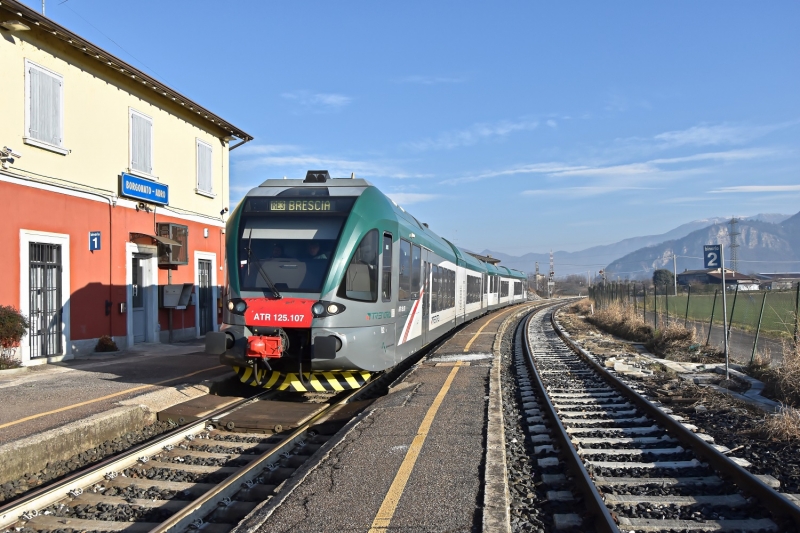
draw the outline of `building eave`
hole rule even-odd
[[[193,113],[200,119],[213,125],[218,129],[226,132],[226,136],[235,137],[242,140],[237,146],[253,140],[252,136],[222,118],[151,76],[58,24],[50,19],[16,0],[0,0],[0,12],[9,12],[17,19],[31,26],[31,30],[39,30],[46,31],[55,37],[100,63],[106,68],[120,74],[127,76],[153,91],[157,95],[174,105],[178,105]]]

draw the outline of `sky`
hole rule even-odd
[[[530,2],[314,2],[146,0],[47,0],[46,13],[52,19],[145,71],[254,136],[255,140],[231,152],[231,204],[236,204],[248,190],[269,178],[302,178],[309,169],[328,169],[333,177],[366,178],[443,237],[474,251],[489,249],[513,255],[552,250],[574,251],[635,236],[659,234],[697,218],[798,212],[800,204],[800,4],[795,1],[749,2]],[[41,9],[41,0],[25,0],[32,8]]]

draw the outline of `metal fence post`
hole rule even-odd
[[[643,282],[643,321],[646,325],[646,301],[647,295],[646,286]]]
[[[669,301],[668,286],[665,282],[665,291],[664,291],[666,310],[666,325],[667,323],[668,325],[670,316],[669,311]]]
[[[710,341],[711,331],[712,331],[714,314],[717,297],[718,289],[715,289],[714,297],[712,305],[712,309],[710,321],[709,326],[709,330],[707,338],[706,345],[708,345]]]
[[[657,285],[658,284],[654,283],[654,330],[658,330],[658,315],[657,294]]]
[[[738,282],[735,289],[735,292],[731,310],[730,317],[728,324],[727,332],[726,334],[729,339],[730,335],[736,302],[738,294],[738,289],[739,287]]]
[[[764,309],[767,295],[767,291],[765,291],[763,297],[757,327],[755,334],[754,342],[751,356],[750,363],[751,364],[753,363],[756,352],[757,346]]]
[[[795,322],[795,327],[794,336],[793,336],[795,344],[799,343],[798,342],[798,328],[800,325],[800,281],[798,281],[796,292]]]
[[[687,296],[687,300],[685,316],[685,329],[688,329],[688,320],[689,306],[691,291],[691,285],[689,285],[688,288]]]

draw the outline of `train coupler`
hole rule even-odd
[[[247,358],[268,359],[275,359],[283,356],[283,340],[281,336],[252,336],[248,338],[246,354]]]

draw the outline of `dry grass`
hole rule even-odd
[[[597,311],[586,320],[603,329],[628,340],[632,341],[645,343],[650,341],[653,337],[653,331],[651,327],[645,323],[641,316],[630,306],[625,306],[617,302],[614,302],[604,309]]]
[[[581,315],[591,315],[593,309],[591,300],[587,298],[584,298],[573,304],[568,308],[572,312]]]
[[[763,429],[763,433],[769,438],[785,441],[800,440],[800,410],[790,407],[783,407],[777,414],[767,417]]]

